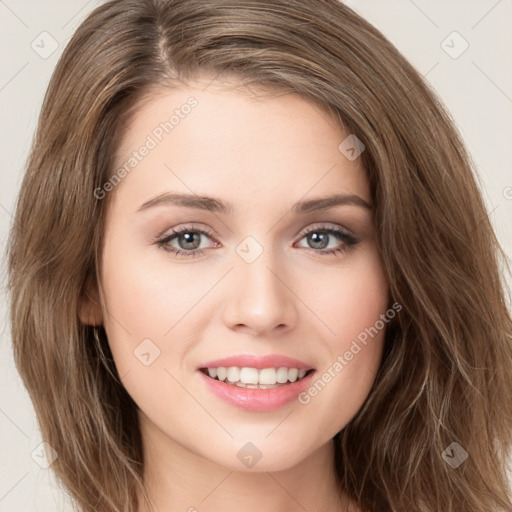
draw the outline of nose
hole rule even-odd
[[[285,261],[279,264],[271,258],[264,256],[269,251],[264,251],[262,255],[255,261],[248,263],[241,259],[237,261],[227,284],[229,288],[229,298],[223,313],[224,323],[231,329],[255,335],[281,334],[295,326],[298,317],[297,306],[297,299],[293,292],[293,283],[289,282],[288,273],[283,270],[286,265]]]

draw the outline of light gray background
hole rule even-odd
[[[508,0],[413,0],[348,0],[348,4],[382,31],[426,78],[434,87],[451,112],[478,167],[481,185],[490,217],[499,239],[508,255],[512,255],[512,171],[512,70],[510,64],[512,49],[512,2]],[[0,136],[1,179],[0,196],[0,237],[4,246],[25,164],[45,90],[57,60],[70,37],[84,17],[103,1],[69,0],[65,2],[54,0],[0,0],[0,28],[1,50],[0,86],[1,129]],[[14,367],[8,326],[7,299],[2,288],[0,313],[3,320],[0,349],[0,444],[1,450],[0,487],[0,512],[56,512],[70,509],[50,470],[41,468],[33,459],[39,460],[37,448],[41,440],[31,402]],[[50,56],[43,53],[51,51],[52,37],[58,46]],[[469,45],[468,50],[453,59],[465,44],[464,39]],[[5,264],[2,259],[2,278],[5,274]],[[454,30],[463,37],[451,35]]]

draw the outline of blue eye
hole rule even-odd
[[[178,257],[193,257],[202,255],[205,251],[196,247],[198,243],[200,244],[202,236],[213,237],[212,233],[204,229],[184,227],[184,228],[173,230],[161,240],[157,241],[158,246],[167,251],[174,254]],[[175,239],[185,247],[177,249],[169,244]]]
[[[184,227],[179,229],[173,230],[163,238],[155,243],[164,250],[173,254],[177,257],[184,258],[190,258],[203,255],[205,250],[200,248],[202,236],[213,238],[213,234],[209,230],[192,227]],[[352,247],[360,242],[352,235],[339,228],[335,228],[326,226],[320,226],[311,229],[302,234],[300,239],[307,238],[309,243],[314,245],[310,249],[316,252],[320,255],[331,255],[348,251]],[[330,249],[326,249],[329,245],[330,239],[335,237],[342,243],[338,246]],[[174,241],[178,242],[178,249],[170,243]],[[214,242],[214,246],[219,246],[219,242]]]
[[[329,227],[325,226],[315,227],[302,234],[302,238],[307,238],[309,243],[316,245],[318,247],[310,247],[314,250],[318,250],[320,255],[335,254],[345,252],[358,243],[358,240],[352,235],[339,228]],[[340,246],[326,250],[326,248],[322,246],[326,241],[329,246],[329,239],[334,236],[343,242]]]

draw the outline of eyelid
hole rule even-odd
[[[183,232],[190,231],[194,231],[203,232],[212,238],[215,238],[215,233],[209,228],[203,225],[199,226],[189,224],[185,224],[185,225],[178,227],[171,228],[167,228],[155,236],[155,242]]]
[[[333,254],[339,252],[344,252],[360,243],[360,238],[354,235],[352,231],[338,224],[326,222],[324,223],[314,223],[301,230],[293,239],[297,239],[293,246],[311,233],[322,231],[336,237],[340,240],[342,247],[336,249],[322,250],[316,251],[321,255]],[[200,227],[189,225],[184,225],[177,228],[175,227],[162,237],[157,237],[154,243],[163,248],[182,233],[190,232],[194,232],[202,234],[213,240],[213,247],[223,246],[216,238],[212,230],[208,227],[204,226]],[[190,258],[204,253],[205,249],[196,249],[188,251],[180,249],[172,249],[174,250],[165,249],[172,253],[181,254],[187,254]],[[311,248],[312,252],[317,250]]]
[[[155,241],[161,241],[161,240],[188,230],[193,231],[202,231],[211,238],[216,239],[216,236],[212,229],[211,229],[205,225],[198,225],[186,224],[177,228],[166,229],[155,236]],[[349,229],[344,226],[331,222],[324,222],[326,223],[317,222],[309,225],[305,228],[300,229],[294,236],[295,238],[301,235],[302,237],[315,230],[330,229],[342,230],[346,234],[350,236],[355,236],[355,234]]]
[[[324,230],[331,229],[340,230],[344,231],[347,235],[351,235],[355,236],[355,234],[349,229],[342,225],[338,223],[328,222],[323,223],[319,222],[310,224],[305,228],[301,229],[295,236],[304,235],[315,230]]]

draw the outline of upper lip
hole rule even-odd
[[[282,355],[276,354],[272,354],[260,356],[254,355],[241,354],[211,361],[201,364],[198,369],[207,368],[230,367],[250,367],[259,369],[270,368],[277,368],[281,367],[303,369],[307,370],[312,369],[312,366],[302,361]]]

